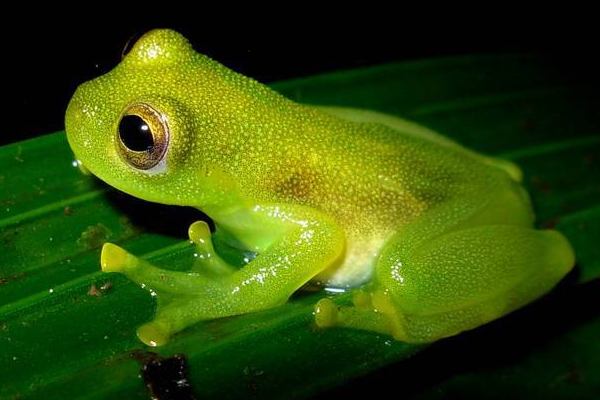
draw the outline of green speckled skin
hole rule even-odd
[[[556,231],[538,231],[533,228],[534,216],[526,193],[519,183],[521,173],[516,165],[477,154],[423,127],[388,115],[362,110],[311,107],[295,103],[255,81],[234,72],[194,50],[183,36],[168,30],[153,30],[142,37],[114,70],[77,88],[66,113],[67,136],[75,155],[89,171],[116,188],[145,200],[197,207],[213,218],[218,228],[229,232],[242,246],[260,254],[239,270],[228,265],[213,251],[208,228],[201,222],[191,225],[189,233],[199,255],[187,273],[159,269],[111,244],[104,245],[101,263],[104,271],[119,271],[150,290],[158,299],[156,318],[138,329],[140,339],[151,346],[165,343],[171,335],[197,321],[249,312],[279,305],[308,282],[341,288],[357,288],[353,307],[338,308],[328,299],[321,300],[314,309],[318,326],[341,326],[382,332],[409,342],[430,342],[475,327],[514,310],[550,290],[574,265],[574,257],[568,241]],[[141,108],[151,110],[151,131],[162,131],[166,150],[157,164],[141,169],[131,159],[145,160],[145,155],[128,152],[118,134],[121,118]]]

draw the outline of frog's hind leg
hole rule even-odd
[[[410,342],[429,342],[473,328],[513,311],[549,291],[574,265],[574,255],[568,241],[557,231],[542,231],[515,225],[479,225],[457,230],[425,239],[399,235],[391,241],[383,251],[376,267],[376,277],[368,301],[361,301],[359,306],[337,308],[326,300],[319,303],[316,309],[316,323],[321,326],[343,326],[388,333],[400,340]]]

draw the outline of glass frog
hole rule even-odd
[[[210,231],[205,222],[196,222],[189,227],[189,236],[201,255],[186,272],[161,269],[109,242],[101,250],[101,270],[121,273],[156,294],[158,303],[155,317],[136,331],[143,343],[153,346],[165,344],[173,334],[199,321],[252,312],[280,305],[308,283],[355,292],[353,304],[339,307],[328,297],[315,304],[315,323],[321,327],[347,327],[383,333],[405,342],[429,342],[471,329],[513,311],[549,291],[574,266],[574,254],[568,241],[558,231],[534,229],[534,215],[527,192],[520,184],[521,172],[514,163],[478,154],[416,123],[368,110],[310,106],[297,103],[195,51],[184,37],[172,30],[153,30],[142,36],[115,69],[78,87],[66,111],[66,136],[75,155],[90,172],[121,191],[152,202],[196,207],[211,217],[217,227],[236,239],[236,245],[259,255],[241,268],[232,267],[213,250]]]

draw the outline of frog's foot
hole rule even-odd
[[[340,327],[358,329],[376,332],[394,336],[394,338],[401,340],[404,333],[401,326],[398,322],[399,318],[394,310],[380,303],[379,306],[384,306],[381,310],[376,308],[372,301],[378,301],[377,297],[362,291],[354,292],[353,305],[349,306],[338,306],[331,299],[327,298],[319,300],[315,306],[314,312],[316,325],[320,328]]]
[[[149,292],[152,296],[157,298],[158,304],[155,318],[150,322],[145,324],[138,328],[137,335],[144,343],[150,346],[158,346],[166,343],[172,334],[197,321],[223,316],[223,309],[218,309],[221,304],[221,300],[226,298],[227,291],[231,292],[231,280],[222,275],[218,276],[205,274],[196,270],[201,269],[206,269],[213,264],[196,263],[193,270],[185,272],[167,270],[159,268],[144,260],[111,243],[106,243],[102,249],[101,258],[101,264],[103,272],[120,272]],[[205,244],[206,248],[213,246]]]
[[[151,263],[128,252],[122,248],[112,243],[106,243],[103,247],[101,254],[101,266],[103,272],[118,272],[123,274],[133,281],[141,285],[155,295],[158,293],[171,293],[185,295],[202,294],[204,286],[214,286],[219,280],[204,275],[195,271],[183,272],[161,269],[151,264]]]
[[[196,250],[194,263],[189,272],[184,273],[180,276],[174,271],[165,270],[155,267],[150,263],[129,253],[117,245],[110,243],[104,245],[101,254],[101,267],[103,272],[119,272],[124,274],[132,280],[149,287],[155,287],[155,290],[180,292],[189,293],[194,293],[200,290],[197,286],[192,287],[184,282],[189,280],[193,285],[214,283],[218,278],[228,276],[238,270],[229,265],[215,253],[212,243],[210,229],[205,221],[197,221],[191,225],[188,232],[190,240],[195,246]]]

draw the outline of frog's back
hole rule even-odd
[[[326,123],[319,122],[312,135],[295,147],[294,154],[285,155],[285,159],[294,160],[271,189],[279,200],[310,205],[337,217],[341,224],[350,230],[385,230],[390,233],[409,223],[434,207],[461,196],[483,196],[492,187],[511,185],[512,181],[506,172],[492,163],[485,157],[475,153],[414,123],[392,124],[402,120],[391,117],[383,121],[373,121],[373,115],[382,115],[368,112],[361,115],[351,111],[348,118],[342,108],[341,115],[336,115],[327,120],[331,111],[327,110]]]

